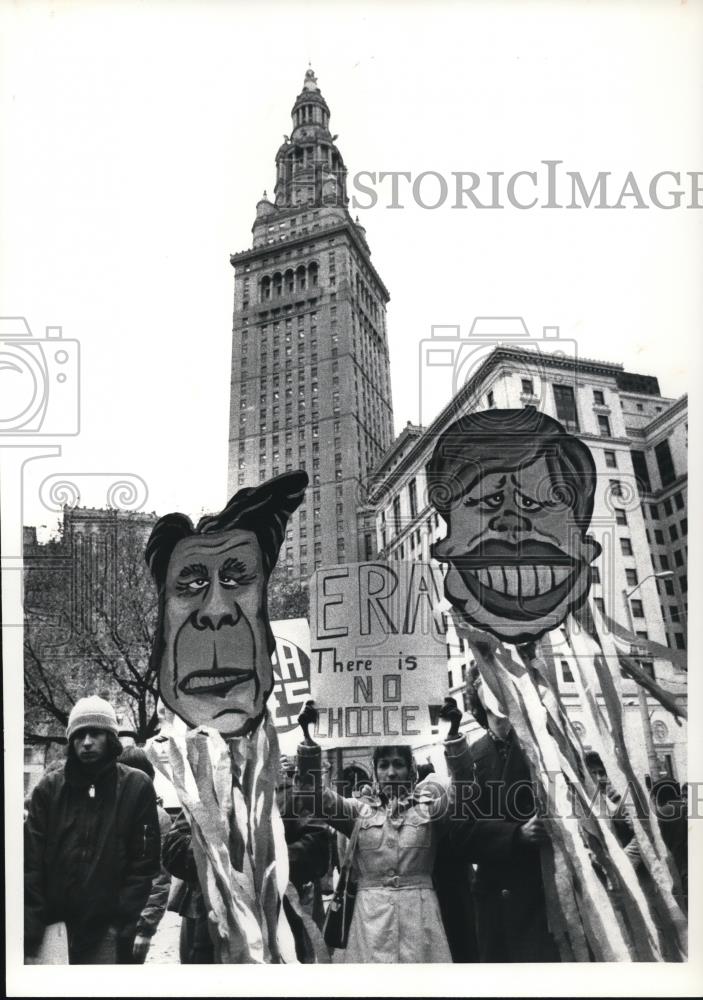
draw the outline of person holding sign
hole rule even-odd
[[[308,702],[298,720],[306,737],[298,748],[298,787],[312,791],[316,810],[330,825],[357,842],[351,867],[357,884],[356,899],[346,947],[335,952],[334,962],[365,963],[450,963],[452,959],[432,878],[436,855],[451,822],[466,826],[461,852],[468,860],[505,859],[508,855],[510,837],[495,835],[470,813],[466,818],[452,806],[448,788],[432,773],[420,782],[410,745],[378,745],[373,752],[375,786],[371,794],[360,798],[345,798],[321,784],[321,747],[310,738],[308,728],[317,721],[317,711],[313,702]],[[453,724],[449,738],[456,743],[466,739],[458,736],[449,698],[441,715]],[[472,779],[456,769],[457,780]]]

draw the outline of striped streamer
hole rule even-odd
[[[268,711],[263,723],[251,735],[225,739],[215,730],[202,726],[183,735],[171,735],[148,749],[152,762],[174,786],[191,825],[193,855],[207,908],[216,963],[285,963],[297,961],[293,936],[281,906],[288,882],[288,859],[284,832],[275,797],[279,753],[275,729]]]
[[[684,960],[686,955],[686,921],[672,890],[677,878],[656,823],[650,815],[648,798],[634,772],[622,718],[619,669],[608,664],[596,639],[570,623],[567,633],[577,665],[579,692],[594,735],[593,748],[599,752],[614,787],[623,797],[634,788],[643,807],[633,818],[633,831],[654,890],[645,895],[634,867],[615,835],[610,818],[597,809],[598,790],[586,767],[583,748],[568,717],[550,669],[532,647],[508,647],[492,636],[458,619],[457,632],[468,640],[488,694],[509,718],[515,735],[529,763],[539,809],[550,835],[550,843],[542,849],[542,870],[550,927],[564,961],[641,961]],[[596,697],[597,690],[603,694],[603,707]]]

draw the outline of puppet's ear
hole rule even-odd
[[[587,562],[592,562],[599,557],[602,551],[602,547],[598,541],[590,534],[586,534],[584,537],[584,549]]]

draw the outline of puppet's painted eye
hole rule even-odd
[[[209,581],[205,578],[197,578],[190,581],[187,585],[187,589],[192,593],[196,593],[201,591],[205,589],[208,585]]]
[[[222,575],[220,578],[220,582],[224,587],[229,588],[233,588],[239,586],[239,581],[233,577],[229,575]]]
[[[533,511],[540,510],[542,506],[539,502],[526,495],[516,491],[515,494],[516,503],[519,508],[526,511]]]
[[[490,509],[494,510],[499,508],[502,504],[504,500],[504,491],[498,491],[482,498],[482,503]]]

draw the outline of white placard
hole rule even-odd
[[[437,724],[438,711],[447,692],[447,664],[446,631],[439,608],[442,592],[441,574],[426,562],[378,562],[348,564],[318,569],[311,580],[310,640],[311,644],[311,691],[320,714],[315,737],[337,747],[401,743],[414,744],[427,738]]]

